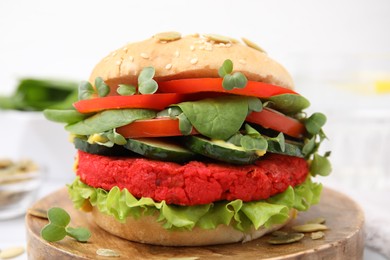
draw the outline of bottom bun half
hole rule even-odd
[[[175,231],[164,229],[160,222],[157,222],[157,216],[146,216],[136,219],[128,217],[125,223],[121,223],[111,216],[99,212],[94,206],[92,212],[94,220],[99,227],[112,234],[125,239],[136,242],[155,245],[170,246],[201,246],[223,244],[242,242],[247,242],[259,238],[268,233],[272,232],[281,228],[288,223],[291,219],[295,218],[297,212],[294,208],[289,212],[290,217],[284,222],[280,224],[276,224],[266,228],[261,226],[258,230],[253,228],[245,232],[238,230],[231,226],[221,225],[214,229],[203,229],[196,227],[191,230],[185,231]]]

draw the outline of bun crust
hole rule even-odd
[[[240,71],[245,74],[248,80],[264,82],[292,89],[293,87],[293,81],[291,77],[284,67],[272,59],[265,53],[241,43],[234,41],[224,43],[197,35],[183,37],[169,41],[164,41],[155,37],[139,42],[131,43],[111,53],[95,66],[90,77],[90,82],[93,83],[96,77],[101,77],[110,86],[113,95],[118,84],[131,84],[136,85],[138,76],[140,72],[144,67],[153,66],[156,72],[154,79],[158,82],[159,81],[185,78],[218,77],[218,70],[226,59],[231,59],[233,62],[233,71]]]
[[[237,230],[231,226],[220,225],[215,229],[207,230],[196,227],[190,231],[173,231],[164,229],[158,221],[156,216],[143,216],[138,219],[130,217],[127,218],[126,223],[120,223],[113,217],[99,212],[95,206],[92,211],[93,218],[97,225],[108,232],[117,236],[131,241],[155,245],[172,246],[200,246],[232,243],[241,242],[247,242],[258,238],[266,234],[274,231],[286,225],[290,220],[296,216],[296,210],[290,210],[290,217],[285,223],[274,225],[268,228],[261,227],[257,231],[254,228],[247,232],[244,232]]]

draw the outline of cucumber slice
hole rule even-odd
[[[96,143],[92,144],[88,143],[87,141],[77,137],[75,137],[73,141],[76,149],[89,153],[107,156],[122,156],[126,155],[128,156],[132,154],[132,152],[124,148],[123,146],[115,145],[112,147],[107,147]]]
[[[221,161],[234,164],[250,164],[254,162],[259,156],[253,151],[246,151],[242,148],[232,144],[222,141],[214,141],[210,140],[197,136],[189,136],[185,138],[184,144],[192,151],[198,153],[210,158]]]
[[[274,140],[267,140],[268,144],[267,152],[275,153],[280,154],[292,156],[299,157],[303,158],[304,156],[302,152],[302,148],[298,145],[293,144],[286,142],[285,143],[285,148],[283,152],[278,142]]]
[[[175,143],[169,139],[163,138],[141,138],[137,139],[128,139],[124,147],[134,152],[144,156],[148,158],[153,159],[164,161],[180,162],[184,162],[195,159],[196,154],[189,150]]]

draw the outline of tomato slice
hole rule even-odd
[[[126,96],[110,96],[77,101],[73,105],[79,113],[90,113],[97,112],[109,109],[139,108],[161,110],[167,107],[172,104],[178,103],[184,101],[184,96],[179,94],[171,93],[165,93],[161,94],[138,95]]]
[[[180,136],[183,136],[179,129],[179,120],[175,119],[167,118],[154,118],[156,119],[138,120],[132,123],[118,128],[115,130],[120,134],[126,138],[154,137]],[[191,134],[197,134],[197,130],[193,129]]]
[[[184,79],[174,80],[159,82],[159,91],[166,93],[175,93],[186,94],[202,92],[219,92],[229,94],[233,94],[249,96],[253,96],[261,98],[266,98],[277,95],[289,93],[298,94],[292,90],[282,87],[261,82],[249,81],[245,87],[241,89],[235,88],[232,90],[225,90],[222,85],[222,78],[192,78],[190,79]]]
[[[302,138],[305,133],[305,127],[302,123],[295,119],[278,112],[270,109],[265,108],[259,112],[252,112],[247,116],[246,121],[253,123],[258,124],[266,128],[270,128],[296,138]]]

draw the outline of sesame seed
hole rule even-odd
[[[121,64],[121,60],[117,60],[115,63],[116,65],[120,65]]]
[[[199,45],[199,50],[204,50],[205,48],[204,44],[203,46],[202,44],[200,47]]]
[[[125,51],[129,48],[125,47],[124,46],[123,51]]]
[[[142,52],[141,54],[140,52],[140,56],[145,59],[149,59],[149,55],[146,53]]]
[[[134,61],[134,57],[133,56],[129,56],[129,59],[132,63]]]
[[[196,58],[192,58],[190,61],[190,63],[194,65],[195,64],[198,62],[198,58],[194,57]]]
[[[240,59],[239,62],[240,63],[245,65],[246,63],[247,62],[243,59]]]
[[[118,53],[116,52],[114,52],[110,55],[114,56]]]
[[[233,45],[231,43],[227,43],[226,42],[225,47],[231,47]]]
[[[162,40],[158,41],[163,44],[165,44],[169,41],[164,40],[160,41]]]
[[[191,51],[194,51],[195,50],[195,46],[191,45],[190,48]]]
[[[178,58],[180,55],[180,54],[179,50],[176,50],[174,54],[174,56]]]
[[[170,64],[168,64],[164,67],[168,70],[170,70],[172,68],[172,64],[168,63]]]

